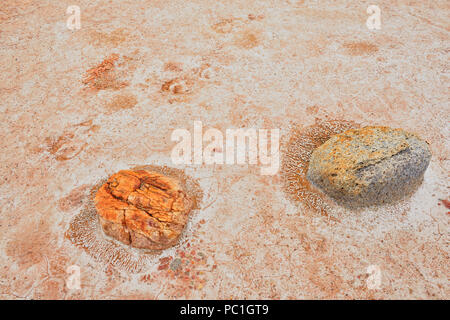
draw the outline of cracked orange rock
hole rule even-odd
[[[109,177],[106,183],[101,186],[95,197],[95,205],[101,225],[105,234],[133,247],[151,249],[163,249],[175,245],[187,222],[189,213],[192,207],[192,202],[181,188],[179,182],[174,179],[155,172],[143,170],[123,170]]]

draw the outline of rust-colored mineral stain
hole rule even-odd
[[[179,72],[183,71],[182,63],[174,62],[168,62],[164,64],[163,70],[166,71]]]
[[[235,38],[235,44],[245,49],[250,49],[255,47],[259,45],[260,43],[260,39],[259,34],[256,33],[251,31],[245,31],[241,33]]]
[[[54,155],[55,154],[56,154],[61,147],[66,143],[71,140],[74,136],[74,134],[72,133],[65,133],[57,138],[56,141],[52,141],[52,140],[48,138],[47,140],[49,152]]]
[[[95,90],[114,89],[119,89],[129,85],[125,82],[119,81],[114,71],[115,71],[116,62],[120,59],[118,54],[112,54],[105,59],[98,65],[86,71],[86,74],[82,82],[90,88]]]
[[[66,196],[60,199],[58,203],[60,210],[67,212],[73,209],[80,207],[82,203],[85,196],[87,190],[89,186],[85,184],[74,189]]]
[[[91,135],[99,130],[100,126],[92,124],[92,120],[88,120],[74,125],[69,126],[59,137],[47,137],[45,140],[47,150],[50,154],[54,156],[57,161],[65,161],[70,160],[78,156],[85,148],[88,144],[86,140]]]
[[[162,279],[166,283],[165,290],[165,295],[172,298],[188,297],[190,293],[196,290],[202,290],[207,282],[206,273],[214,270],[217,266],[208,263],[207,255],[202,252],[199,252],[195,250],[177,250],[174,256],[167,256],[159,259],[159,264],[156,272],[143,275],[139,278],[140,282],[149,284],[153,282],[157,279]],[[189,248],[189,243],[185,246]]]
[[[248,17],[248,19],[253,21],[254,20],[263,20],[265,16],[262,14],[257,15],[249,13],[247,17]]]
[[[443,205],[448,209],[450,209],[450,200],[442,199],[440,200]],[[449,211],[448,213],[450,213]]]
[[[78,140],[74,140],[75,134],[71,132],[67,132],[55,139],[47,138],[46,141],[49,153],[55,156],[56,161],[64,161],[69,160],[74,158],[82,152],[86,146],[86,143],[80,145]]]
[[[367,42],[348,42],[343,45],[343,47],[347,49],[348,54],[354,56],[358,56],[370,54],[377,52],[379,49],[377,48],[379,47],[374,44]]]
[[[135,96],[131,94],[125,93],[124,94],[120,94],[115,96],[106,106],[109,111],[114,112],[125,109],[130,109],[134,107],[137,103],[138,102]]]
[[[5,250],[6,255],[13,258],[21,269],[26,269],[33,265],[40,263],[45,258],[43,257],[55,253],[50,250],[49,246],[51,239],[50,235],[51,231],[48,224],[43,220],[36,223],[29,223],[25,226],[19,229],[14,233],[13,237],[7,240]]]
[[[135,36],[130,34],[126,29],[122,28],[118,28],[108,33],[106,32],[100,32],[96,30],[89,32],[88,36],[90,39],[92,44],[99,47],[103,46],[118,47],[124,42],[128,41],[135,38]]]
[[[312,126],[305,128],[294,127],[291,132],[289,140],[283,151],[281,171],[284,183],[284,190],[288,197],[295,202],[301,202],[307,207],[323,215],[328,216],[329,206],[324,198],[324,195],[311,185],[306,176],[310,157],[314,149],[318,147],[328,140],[332,135],[346,131],[358,127],[358,125],[349,121],[332,120],[330,121],[318,121]]]
[[[231,18],[227,18],[229,19],[223,19],[218,22],[212,26],[212,29],[216,32],[221,34],[230,33],[233,29],[233,21],[237,19]]]
[[[158,270],[165,270],[169,268],[170,262],[171,262],[173,258],[170,256],[166,257],[164,257],[159,259],[159,263]]]
[[[164,92],[168,92],[176,95],[185,93],[189,92],[193,84],[192,80],[185,77],[181,78],[182,77],[178,77],[164,82],[161,87],[161,91]]]

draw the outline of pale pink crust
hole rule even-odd
[[[187,221],[192,204],[178,182],[174,179],[155,172],[143,170],[123,170],[111,176],[105,184],[101,186],[95,197],[95,205],[99,218],[100,223],[105,234],[133,247],[151,249],[162,249],[175,245]]]

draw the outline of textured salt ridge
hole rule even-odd
[[[348,131],[332,137],[313,152],[308,169],[307,178],[317,187],[341,205],[352,208],[365,207],[393,203],[412,194],[422,182],[424,173],[428,166],[431,158],[431,154],[426,143],[417,137],[402,130],[377,127],[368,127],[357,130],[357,134],[353,136]],[[366,157],[367,151],[388,155],[375,162]],[[359,159],[355,164],[350,164],[353,159]],[[349,144],[347,139],[352,136]],[[344,167],[349,163],[350,167]],[[339,164],[345,165],[340,167]]]

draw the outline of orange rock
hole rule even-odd
[[[111,176],[105,184],[101,186],[95,197],[95,206],[103,229],[105,234],[133,247],[151,249],[163,249],[174,245],[182,232],[187,221],[192,204],[176,180],[155,172],[141,170],[135,171],[123,170]]]

